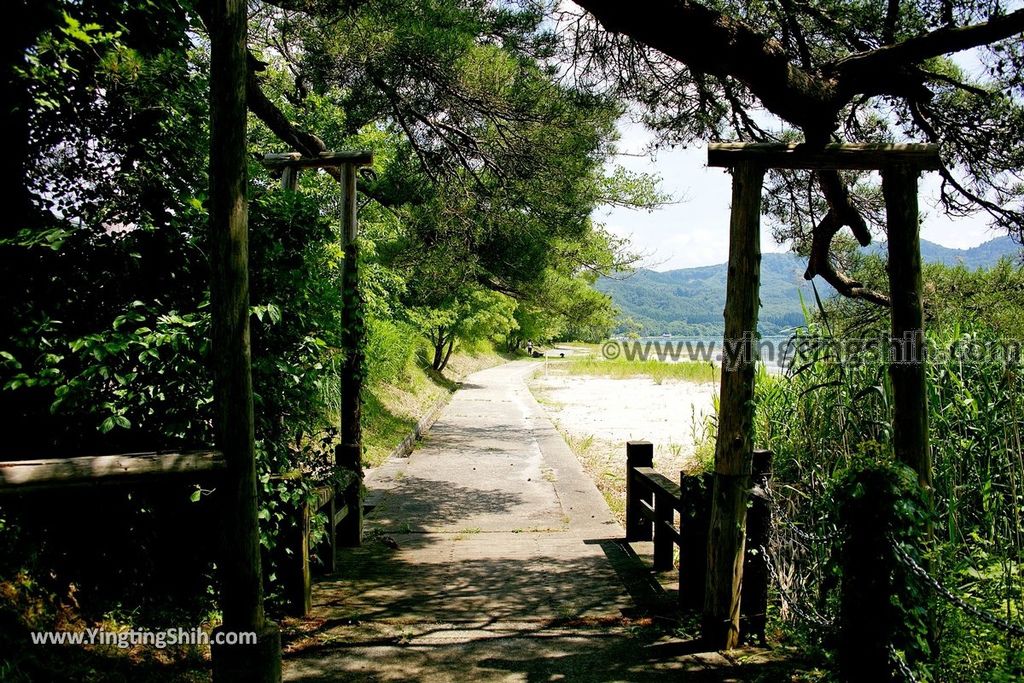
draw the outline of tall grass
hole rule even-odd
[[[1020,361],[1003,364],[964,360],[948,352],[927,365],[929,429],[933,455],[937,534],[933,570],[941,582],[970,603],[1024,626],[1024,548],[1021,519],[1024,502],[1024,462],[1021,448],[1022,412]],[[886,367],[876,358],[862,363],[838,358],[823,350],[801,357],[787,376],[772,376],[762,371],[757,377],[755,430],[758,445],[770,447],[775,455],[775,481],[773,485],[777,518],[774,554],[787,598],[800,602],[804,611],[826,609],[835,580],[829,565],[830,544],[821,542],[835,527],[837,517],[829,493],[839,476],[859,455],[892,460],[891,427],[891,388]],[[1023,643],[939,600],[935,602],[940,652],[931,672],[938,680],[1012,680],[1024,673]],[[968,341],[996,342],[994,333],[979,326],[953,326],[929,333],[931,348],[954,350]],[[803,334],[816,335],[826,331],[812,325]],[[782,616],[796,619],[795,611]]]
[[[612,360],[585,357],[572,359],[558,363],[558,371],[573,375],[596,376],[621,379],[636,377],[648,377],[658,384],[670,379],[675,380],[697,382],[710,382],[717,381],[719,377],[719,370],[714,364],[702,362],[665,362],[654,359],[642,360],[630,360],[622,357]]]

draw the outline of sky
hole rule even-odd
[[[633,250],[645,255],[643,266],[659,271],[724,263],[728,254],[728,229],[731,179],[725,169],[706,167],[706,146],[660,150],[655,158],[642,154],[653,135],[641,125],[624,118],[619,124],[621,137],[616,163],[630,170],[652,173],[662,177],[661,189],[679,201],[652,212],[616,208],[598,210],[593,217],[613,233],[630,239]],[[948,247],[968,248],[1004,234],[989,229],[984,215],[955,220],[945,217],[937,207],[939,182],[936,173],[924,173],[921,181],[920,208],[923,217],[922,238]],[[775,243],[766,224],[763,228],[762,252],[786,251],[786,247]]]

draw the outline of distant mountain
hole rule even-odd
[[[926,240],[921,240],[921,247],[922,259],[929,263],[942,263],[948,265],[962,264],[969,269],[974,269],[993,266],[1003,257],[1015,258],[1019,255],[1020,247],[1008,235],[990,240],[972,248],[964,249],[949,248]],[[887,242],[881,242],[870,245],[866,250],[871,253],[879,253],[883,255],[887,254]]]
[[[712,335],[721,334],[726,290],[727,264],[659,272],[642,269],[624,278],[601,278],[596,285],[597,289],[608,294],[620,311],[620,332],[626,331],[626,320],[633,320],[641,325],[643,334]],[[803,279],[806,261],[792,254],[769,253],[762,255],[760,327],[762,334],[772,334],[801,324],[805,321],[800,301],[802,296],[807,305],[813,306],[814,296],[811,283]],[[1008,237],[1000,237],[969,249],[952,249],[922,239],[921,248],[923,261],[951,265],[961,263],[969,268],[991,267],[1004,257],[1017,257],[1020,248]],[[814,282],[822,298],[834,295],[834,290],[817,277]],[[885,254],[887,245],[883,242],[867,247],[868,251]]]

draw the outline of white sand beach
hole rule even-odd
[[[562,429],[580,437],[589,435],[604,441],[621,442],[634,439],[646,439],[660,448],[676,447],[692,451],[695,431],[699,433],[707,416],[712,413],[714,395],[718,388],[716,384],[666,380],[659,384],[648,378],[613,378],[563,375],[541,370],[530,385],[539,395],[549,414]]]
[[[700,441],[705,430],[708,416],[713,414],[713,402],[718,390],[718,383],[665,380],[659,384],[647,377],[615,378],[588,376],[572,376],[559,372],[558,363],[553,362],[540,369],[530,382],[531,390],[605,496],[614,513],[621,518],[624,513],[625,442],[639,438],[655,444],[655,468],[675,481],[681,469],[689,470],[695,467],[695,440]]]

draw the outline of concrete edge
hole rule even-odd
[[[570,520],[570,529],[605,537],[610,536],[623,537],[625,532],[612,513],[603,495],[553,423],[543,406],[537,401],[527,384],[539,370],[541,366],[522,373],[522,389],[529,402],[533,415],[535,436],[546,461],[555,467],[555,490]]]
[[[450,402],[468,376],[476,373],[470,373],[452,381],[458,385],[456,389],[441,397],[432,404],[418,421],[411,432],[381,461],[381,465],[395,458],[407,458],[412,452],[416,444],[429,430],[437,420],[443,410]],[[477,372],[510,363],[515,361],[507,361],[504,363],[483,368]]]
[[[458,389],[443,396],[434,403],[419,420],[412,430],[391,452],[382,463],[395,458],[407,458],[413,451],[416,443],[433,425],[458,390]]]

